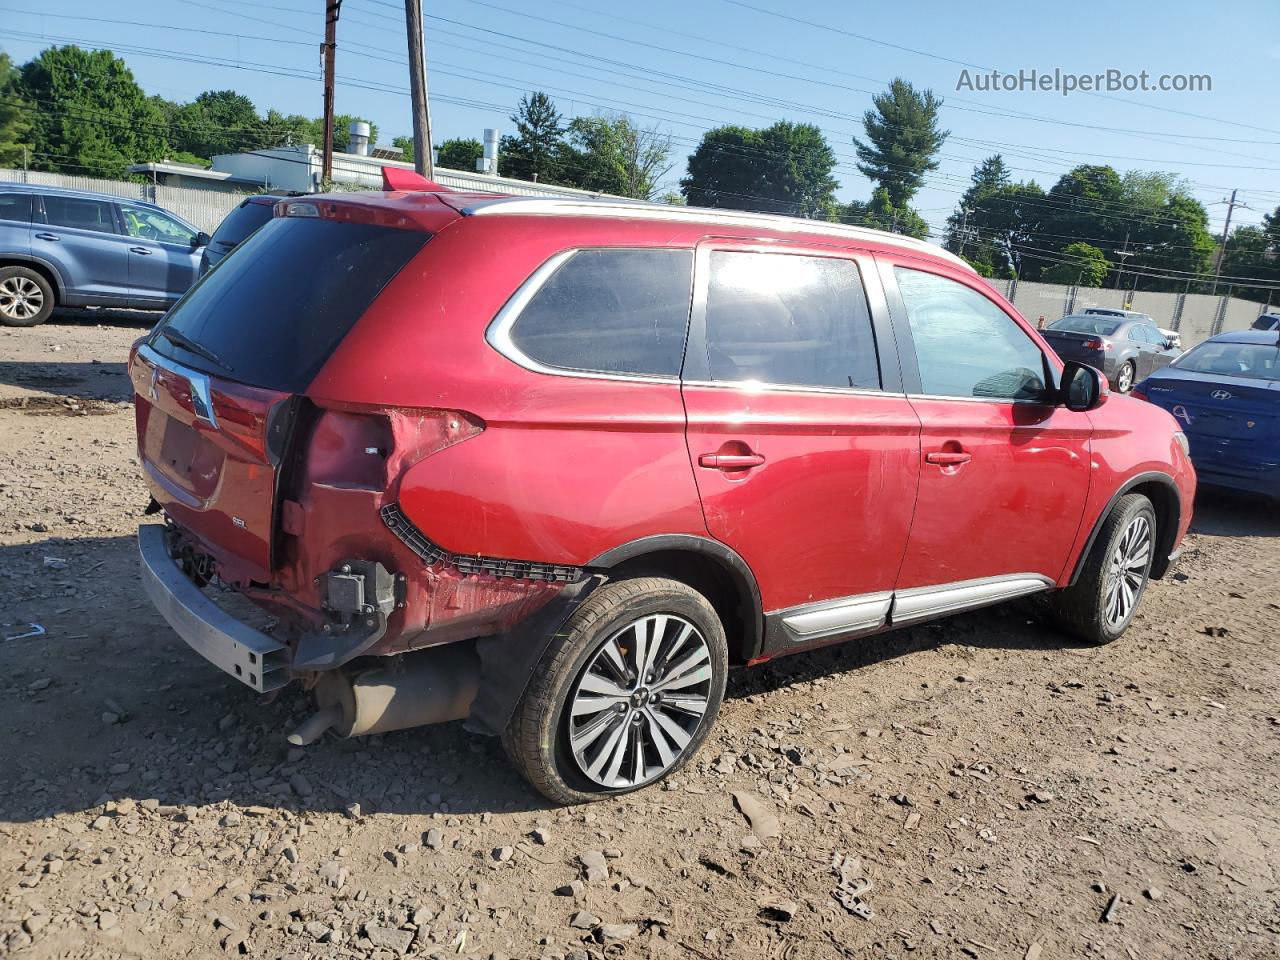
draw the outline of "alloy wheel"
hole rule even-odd
[[[1152,550],[1152,528],[1147,516],[1140,515],[1133,518],[1123,532],[1108,564],[1104,614],[1108,627],[1119,630],[1132,615],[1147,575]]]
[[[630,789],[657,779],[677,763],[693,739],[708,708],[712,678],[711,653],[705,638],[691,622],[673,614],[651,614],[633,622],[614,633],[594,654],[573,685],[567,709],[568,739],[576,764],[584,775],[597,784],[612,789]]]
[[[11,276],[0,282],[0,313],[13,320],[23,321],[29,320],[39,314],[44,305],[44,294],[38,285],[27,277]]]
[[[1134,375],[1133,368],[1129,363],[1125,363],[1121,368],[1118,374],[1117,391],[1121,393],[1127,393],[1133,386]]]

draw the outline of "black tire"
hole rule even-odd
[[[1136,377],[1136,367],[1133,361],[1125,361],[1117,371],[1115,388],[1117,393],[1126,394],[1131,391],[1134,385]],[[1127,386],[1126,383],[1126,372],[1127,374]]]
[[[1056,619],[1070,632],[1085,642],[1095,645],[1108,644],[1120,637],[1129,626],[1145,591],[1158,539],[1156,515],[1150,501],[1141,494],[1131,493],[1122,497],[1105,520],[1075,584],[1049,597],[1049,606]],[[1140,518],[1146,520],[1147,544],[1145,561],[1133,571],[1140,579],[1133,591],[1133,597],[1125,615],[1118,621],[1113,615],[1111,588],[1116,569],[1113,565],[1126,533]]]
[[[501,739],[511,762],[536,790],[557,804],[575,804],[608,798],[648,786],[679,770],[696,753],[713,724],[723,698],[728,668],[727,643],[721,622],[707,598],[681,582],[658,577],[646,577],[605,584],[587,598],[556,635],[544,653]],[[630,629],[647,618],[662,615],[675,618],[663,625],[654,656],[655,693],[634,685],[629,699],[593,713],[588,721],[575,720],[570,711],[571,697],[584,695],[579,684],[604,661],[606,644],[616,640],[629,669],[643,644]],[[607,784],[588,776],[589,758],[579,759],[570,740],[570,726],[581,723],[588,726],[599,721],[602,727],[600,754],[607,750],[616,730],[627,767],[635,771],[648,770],[647,757],[656,760],[653,774],[631,778],[636,782]],[[704,644],[709,675],[694,688],[681,681],[681,686],[706,704],[701,716],[687,715],[667,702],[659,704],[664,672],[696,653],[701,665],[702,647],[676,646],[684,625],[692,625],[697,634],[685,636],[684,644]],[[659,724],[655,710],[688,724],[688,741],[669,764],[659,753],[654,738],[663,734],[649,726]],[[630,720],[643,730],[638,736],[628,733]],[[673,741],[663,739],[664,750],[669,753]],[[650,626],[646,636],[660,632],[658,627]],[[667,698],[685,697],[668,689]]]
[[[0,267],[0,325],[15,327],[31,327],[44,323],[52,314],[56,301],[55,293],[48,279],[37,271],[21,266]]]

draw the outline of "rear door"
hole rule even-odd
[[[129,245],[129,279],[131,305],[142,308],[165,306],[177,300],[195,281],[199,267],[199,254],[193,246],[197,231],[176,218],[157,210],[133,204],[120,204],[125,233],[132,241]]]
[[[32,195],[24,192],[0,193],[0,254],[14,254],[24,257],[30,255],[31,239],[31,227]]]
[[[743,556],[757,577],[766,613],[774,613],[766,643],[768,653],[878,626],[884,620],[910,525],[919,465],[919,422],[900,387],[896,359],[873,259],[861,253],[710,240],[698,249],[694,305],[683,382],[689,452],[709,532]]]
[[[992,298],[979,276],[912,259],[878,255],[898,338],[908,395],[922,425],[919,491],[910,538],[898,583],[899,590],[920,590],[919,615],[932,615],[926,588],[987,579],[992,599],[1042,588],[1059,578],[1080,525],[1090,481],[1089,456],[1092,427],[1088,416],[1044,402],[1048,363],[1028,327]],[[903,604],[894,619],[908,619]]]
[[[430,235],[416,230],[298,217],[274,220],[247,241],[242,253],[206,276],[176,305],[131,359],[140,459],[152,493],[168,514],[220,562],[224,579],[265,581],[272,568],[278,476],[297,402],[334,349],[394,275],[421,250]]]
[[[115,203],[94,198],[60,194],[45,194],[40,197],[39,208],[33,217],[31,248],[32,254],[54,265],[61,274],[70,302],[127,302],[129,294],[129,240],[120,232]]]

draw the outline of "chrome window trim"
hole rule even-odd
[[[1050,589],[1054,586],[1054,581],[1044,575],[1032,573],[1018,573],[896,591],[890,616],[892,625],[906,624],[979,607]]]
[[[909,399],[968,402],[972,403],[985,403],[1007,405],[1033,405],[1052,408],[1057,405],[1044,400],[976,397],[924,394],[910,393],[905,395]]]
[[[486,328],[485,337],[487,343],[500,354],[526,370],[546,375],[597,380],[648,383],[679,383],[679,375],[613,373],[552,366],[528,356],[512,339],[511,332],[520,315],[532,299],[560,268],[575,255],[586,250],[602,250],[670,249],[686,251],[692,256],[692,248],[642,247],[619,246],[615,247],[577,247],[559,252],[546,261],[523,282]]]
[[[184,365],[160,354],[148,343],[139,347],[139,354],[153,365],[188,380],[192,389],[192,405],[194,415],[217,430],[218,424],[212,407],[209,375]]]
[[[695,380],[684,380],[683,385],[687,386],[708,388],[724,388],[755,392],[812,393],[830,394],[836,396],[849,395],[905,397],[906,393],[887,391],[882,389],[857,387],[826,387],[789,384],[778,384],[762,381],[747,380],[725,381]]]
[[[665,221],[712,225],[718,224],[799,234],[835,237],[892,247],[912,253],[931,255],[976,277],[977,273],[966,261],[937,245],[901,235],[854,226],[776,215],[641,202],[627,202],[598,199],[568,199],[536,197],[500,197],[474,200],[459,209],[464,216],[509,215],[575,215],[636,220]]]

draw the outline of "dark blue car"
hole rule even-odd
[[[1133,394],[1167,409],[1182,425],[1190,443],[1190,454],[1201,484],[1231,488],[1280,499],[1280,332],[1250,330],[1221,334],[1203,342],[1135,387]]]

